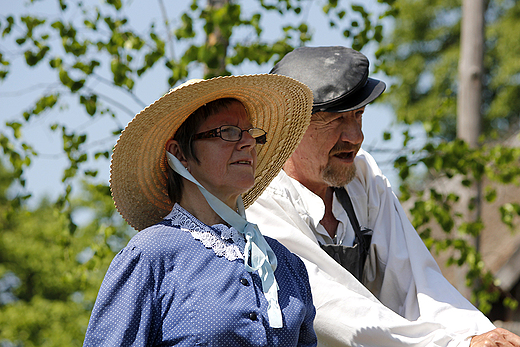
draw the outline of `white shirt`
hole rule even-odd
[[[333,203],[333,213],[340,222],[335,240],[331,240],[319,222],[323,218],[325,207],[322,199],[282,171],[259,198],[247,211],[248,220],[258,225],[262,233],[278,240],[304,261],[309,275],[314,303],[317,311],[314,325],[318,338],[319,346],[415,346],[468,346],[471,337],[494,329],[493,324],[458,292],[443,276],[437,264],[409,221],[387,179],[381,172],[375,161],[367,152],[360,150],[355,160],[356,178],[345,187],[350,196],[360,225],[373,230],[372,241],[363,276],[363,285],[320,248],[318,242],[352,245],[354,232],[346,214],[335,197]]]
[[[335,244],[347,246],[352,246],[354,242],[355,236],[355,232],[349,220],[348,215],[344,208],[342,206],[338,199],[334,196],[332,208],[332,212],[335,218],[338,222],[335,237],[331,238],[326,229],[319,223],[315,227],[317,232],[315,233],[317,241],[322,244]],[[306,189],[305,187],[295,180],[289,177],[289,179],[293,180],[296,185]]]

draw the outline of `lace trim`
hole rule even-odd
[[[207,248],[211,248],[217,256],[224,257],[230,261],[240,259],[244,260],[245,239],[243,235],[238,232],[235,228],[221,224],[217,224],[210,227],[197,219],[179,205],[175,204],[170,214],[164,218],[173,225],[184,231],[188,232],[197,240],[201,242]]]

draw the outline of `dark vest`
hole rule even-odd
[[[372,235],[372,230],[363,228],[361,229],[353,208],[351,200],[347,192],[344,188],[334,188],[337,197],[343,207],[347,213],[351,224],[355,232],[355,237],[353,246],[349,246],[330,244],[320,244],[321,248],[330,256],[353,275],[361,282],[362,280],[363,270],[370,247]]]

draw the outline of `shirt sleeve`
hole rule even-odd
[[[255,203],[247,211],[248,219],[259,225],[260,229],[269,236],[278,240],[303,260],[309,276],[316,313],[314,325],[320,346],[410,346],[418,347],[427,346],[468,346],[470,336],[493,329],[492,324],[477,310],[470,305],[464,308],[458,308],[449,302],[443,303],[437,308],[438,299],[430,296],[431,292],[421,292],[423,285],[417,287],[414,283],[414,273],[401,283],[398,277],[400,273],[398,262],[395,263],[395,282],[388,282],[388,292],[405,298],[403,303],[410,304],[414,297],[422,301],[417,303],[418,311],[413,308],[418,315],[413,318],[406,318],[384,304],[362,284],[324,252],[319,246],[314,235],[305,210],[312,207],[299,200],[299,196],[292,189],[287,177],[285,181],[280,176],[286,175],[282,172]],[[457,318],[442,322],[450,313],[464,317],[465,322],[458,322],[456,326],[450,326]],[[402,222],[400,213],[397,214],[392,201],[393,220],[385,222],[397,224]],[[407,255],[401,252],[398,257],[398,261],[411,263]],[[422,277],[429,277],[436,270],[432,267],[428,267]],[[419,262],[413,266],[421,270],[423,259],[411,258]],[[467,319],[478,320],[478,324],[468,323]],[[441,281],[441,276],[435,276],[435,281]],[[420,239],[415,238],[413,245],[417,244]],[[402,240],[396,239],[396,248]],[[457,294],[452,289],[448,294]],[[386,249],[387,254],[393,250]],[[384,269],[389,271],[391,266]],[[433,265],[428,261],[426,265]]]
[[[364,151],[356,164],[359,172],[357,176],[363,178],[353,182],[348,188],[354,197],[356,213],[360,215],[374,232],[364,280],[367,286],[384,305],[408,320],[438,322],[461,343],[469,343],[469,337],[495,329],[490,321],[454,288],[443,275],[435,260],[410,222],[398,199],[393,192],[389,183],[379,169],[373,158]]]
[[[154,321],[154,317],[160,316],[154,313],[154,276],[150,266],[141,252],[136,247],[126,246],[113,260],[104,278],[91,315],[83,346],[142,346],[151,345],[154,337],[150,333],[157,330],[152,328]]]

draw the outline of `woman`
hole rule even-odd
[[[275,75],[224,76],[204,81],[191,81],[176,88],[139,113],[124,130],[114,149],[111,166],[111,190],[116,207],[126,221],[139,232],[113,260],[103,282],[91,316],[84,346],[195,346],[315,346],[317,341],[312,326],[315,313],[306,271],[302,261],[276,241],[262,236],[256,227],[245,220],[244,207],[250,205],[276,175],[296,147],[308,126],[313,96],[307,87],[293,79]]]

